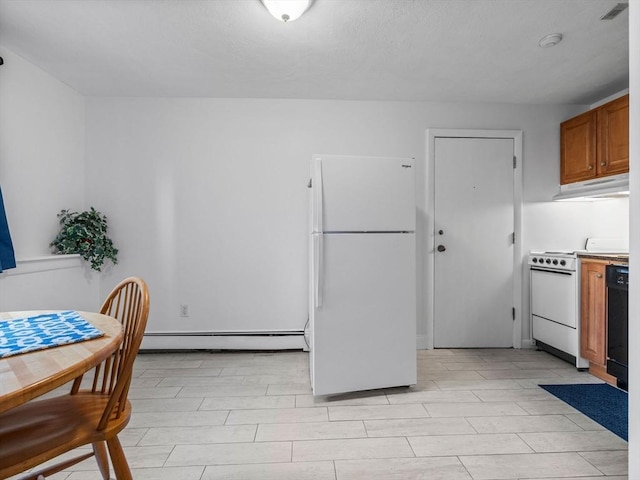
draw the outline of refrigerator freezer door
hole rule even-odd
[[[367,157],[328,155],[315,155],[312,159],[311,169],[313,194],[313,203],[312,228],[314,232],[348,232],[415,231],[415,172],[414,160],[410,158]]]
[[[313,391],[315,395],[320,395],[416,384],[416,321],[415,248],[414,234],[323,234],[322,264],[318,288],[323,303],[319,306],[313,302],[310,314],[311,328],[311,356],[310,361]]]

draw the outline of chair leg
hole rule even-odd
[[[116,476],[116,480],[133,480],[128,464],[121,445],[116,435],[115,436],[107,440],[107,444],[111,460]]]
[[[107,450],[106,446],[104,442],[98,442],[92,444],[93,449],[97,464],[100,472],[102,476],[103,480],[109,480],[110,476],[110,472],[108,458]]]

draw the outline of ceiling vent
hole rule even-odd
[[[607,13],[602,17],[601,16],[601,20],[611,20],[618,16],[618,15],[628,7],[628,3],[618,3]]]

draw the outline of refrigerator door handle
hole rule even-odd
[[[313,227],[315,233],[323,233],[323,190],[322,167],[322,162],[321,158],[314,158],[314,170],[315,184],[312,184],[313,188],[315,208],[315,217],[313,220],[314,224]]]
[[[322,281],[323,281],[321,269],[322,263],[322,254],[323,246],[322,235],[313,235],[313,258],[314,280],[314,298],[315,308],[320,308],[322,305]]]

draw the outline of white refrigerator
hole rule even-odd
[[[413,159],[327,155],[314,155],[311,162],[310,201],[310,260],[309,327],[306,331],[309,345],[311,380],[314,396],[416,384],[417,377],[416,352],[415,167]]]

